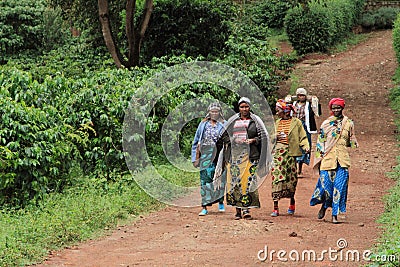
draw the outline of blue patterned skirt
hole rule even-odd
[[[336,215],[346,212],[346,206],[348,186],[349,174],[348,169],[342,167],[338,165],[337,169],[328,171],[324,170],[320,170],[320,176],[318,180],[317,184],[312,197],[310,201],[310,205],[313,206],[318,204],[322,204],[325,208],[332,207],[332,215]]]

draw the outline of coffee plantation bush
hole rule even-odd
[[[7,92],[3,91],[0,100],[1,110],[0,133],[0,141],[1,151],[5,151],[1,154],[0,175],[0,205],[7,203],[12,203],[17,206],[24,205],[31,199],[38,199],[44,194],[62,189],[68,182],[67,178],[71,167],[75,159],[80,158],[75,143],[86,144],[87,136],[83,128],[77,129],[65,124],[55,108],[50,106],[45,107],[46,111],[28,106],[23,102],[18,102],[6,96]]]
[[[233,19],[234,15],[232,1],[225,0],[221,1],[209,1],[199,0],[195,1],[189,0],[170,0],[156,2],[151,17],[150,22],[143,45],[142,53],[144,62],[148,62],[154,57],[160,57],[173,54],[178,55],[184,54],[188,56],[196,57],[201,56],[208,56],[209,54],[218,55],[221,51],[230,33],[228,21]]]
[[[354,1],[346,0],[335,0],[323,1],[311,0],[305,4],[299,5],[288,11],[285,20],[285,29],[291,43],[296,51],[300,54],[304,54],[312,52],[325,52],[333,45],[342,41],[349,34],[351,29],[357,22],[362,11],[364,0],[358,0]]]
[[[270,28],[284,28],[284,19],[288,10],[293,7],[294,7],[297,1],[270,0],[267,1],[258,1],[251,5],[251,14],[253,17],[254,21],[260,24],[263,24]]]

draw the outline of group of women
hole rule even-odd
[[[281,99],[277,101],[275,109],[277,117],[275,128],[276,142],[272,152],[273,160],[269,156],[272,143],[262,119],[251,112],[251,101],[246,97],[242,97],[238,102],[239,112],[225,121],[223,115],[221,107],[218,103],[214,103],[209,106],[207,116],[199,125],[192,146],[192,161],[194,166],[200,168],[202,209],[198,216],[204,216],[208,214],[207,208],[217,202],[219,211],[225,211],[224,202],[224,194],[228,205],[235,207],[235,219],[251,219],[250,208],[260,208],[258,186],[264,177],[271,172],[272,184],[272,196],[274,207],[271,216],[279,216],[279,208],[278,203],[281,198],[289,198],[290,202],[287,211],[289,215],[295,214],[295,195],[298,177],[301,172],[301,163],[310,164],[311,135],[309,123],[304,121],[310,115],[304,116],[306,104],[306,90],[300,87],[297,91],[297,102],[293,104]],[[337,217],[338,213],[346,211],[347,188],[349,175],[348,170],[350,164],[349,155],[346,148],[350,146],[356,147],[357,143],[354,134],[354,126],[352,121],[342,113],[345,106],[344,99],[334,98],[328,103],[332,115],[323,122],[320,129],[315,153],[314,168],[318,170],[320,175],[310,202],[311,207],[321,203],[321,208],[318,213],[318,219],[324,218],[327,207],[332,207],[332,223],[338,223]]]

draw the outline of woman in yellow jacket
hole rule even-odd
[[[279,118],[276,122],[275,128],[276,126],[277,141],[274,154],[274,166],[271,171],[272,177],[272,196],[274,203],[274,209],[270,216],[275,217],[279,215],[278,201],[282,198],[290,198],[290,204],[287,212],[291,215],[295,213],[295,197],[294,199],[298,179],[297,174],[296,157],[302,155],[302,148],[306,153],[310,153],[310,149],[306,133],[300,120],[291,116],[291,111],[294,111],[293,106],[280,99],[276,104],[276,113]]]

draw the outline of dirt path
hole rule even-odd
[[[226,213],[218,213],[216,207],[212,207],[209,217],[198,217],[199,208],[178,208],[170,207],[162,211],[148,215],[131,225],[121,227],[110,235],[99,240],[87,242],[76,247],[53,253],[42,266],[169,266],[173,265],[206,266],[359,266],[356,262],[346,262],[346,253],[350,250],[357,250],[360,254],[372,246],[381,233],[375,220],[383,211],[383,204],[381,198],[393,183],[384,176],[396,164],[395,157],[399,154],[395,137],[394,112],[389,108],[388,99],[389,89],[392,85],[391,78],[395,72],[396,62],[392,45],[391,31],[374,32],[369,40],[346,52],[333,56],[327,56],[318,60],[306,60],[299,64],[295,71],[301,75],[300,85],[319,97],[324,108],[322,117],[318,123],[328,116],[327,105],[329,99],[333,97],[343,97],[346,101],[346,114],[354,120],[360,148],[351,151],[352,163],[350,174],[348,209],[346,216],[340,215],[339,219],[345,223],[337,225],[330,224],[330,211],[327,212],[327,220],[318,221],[316,217],[319,207],[310,207],[308,203],[318,177],[307,167],[305,171],[305,177],[300,179],[296,196],[296,212],[294,216],[283,215],[276,218],[271,218],[272,205],[269,182],[264,183],[260,189],[261,209],[251,211],[254,219],[249,221],[243,220],[233,221],[234,209],[228,206]],[[266,253],[258,253],[267,246],[269,257],[272,250],[284,250],[288,253],[295,250],[301,255],[305,250],[314,250],[320,258],[322,250],[336,249],[338,238],[344,238],[349,246],[343,249],[343,261],[338,253],[324,255],[324,261],[303,261],[295,262],[290,259],[288,254],[280,256],[289,260],[285,263],[279,260],[277,254],[273,254],[273,262],[269,258],[264,262],[260,261],[258,254],[262,259]],[[280,205],[282,212],[287,208],[288,200],[281,200]],[[291,252],[292,259],[296,256],[295,252]],[[338,260],[332,261],[337,254]]]

